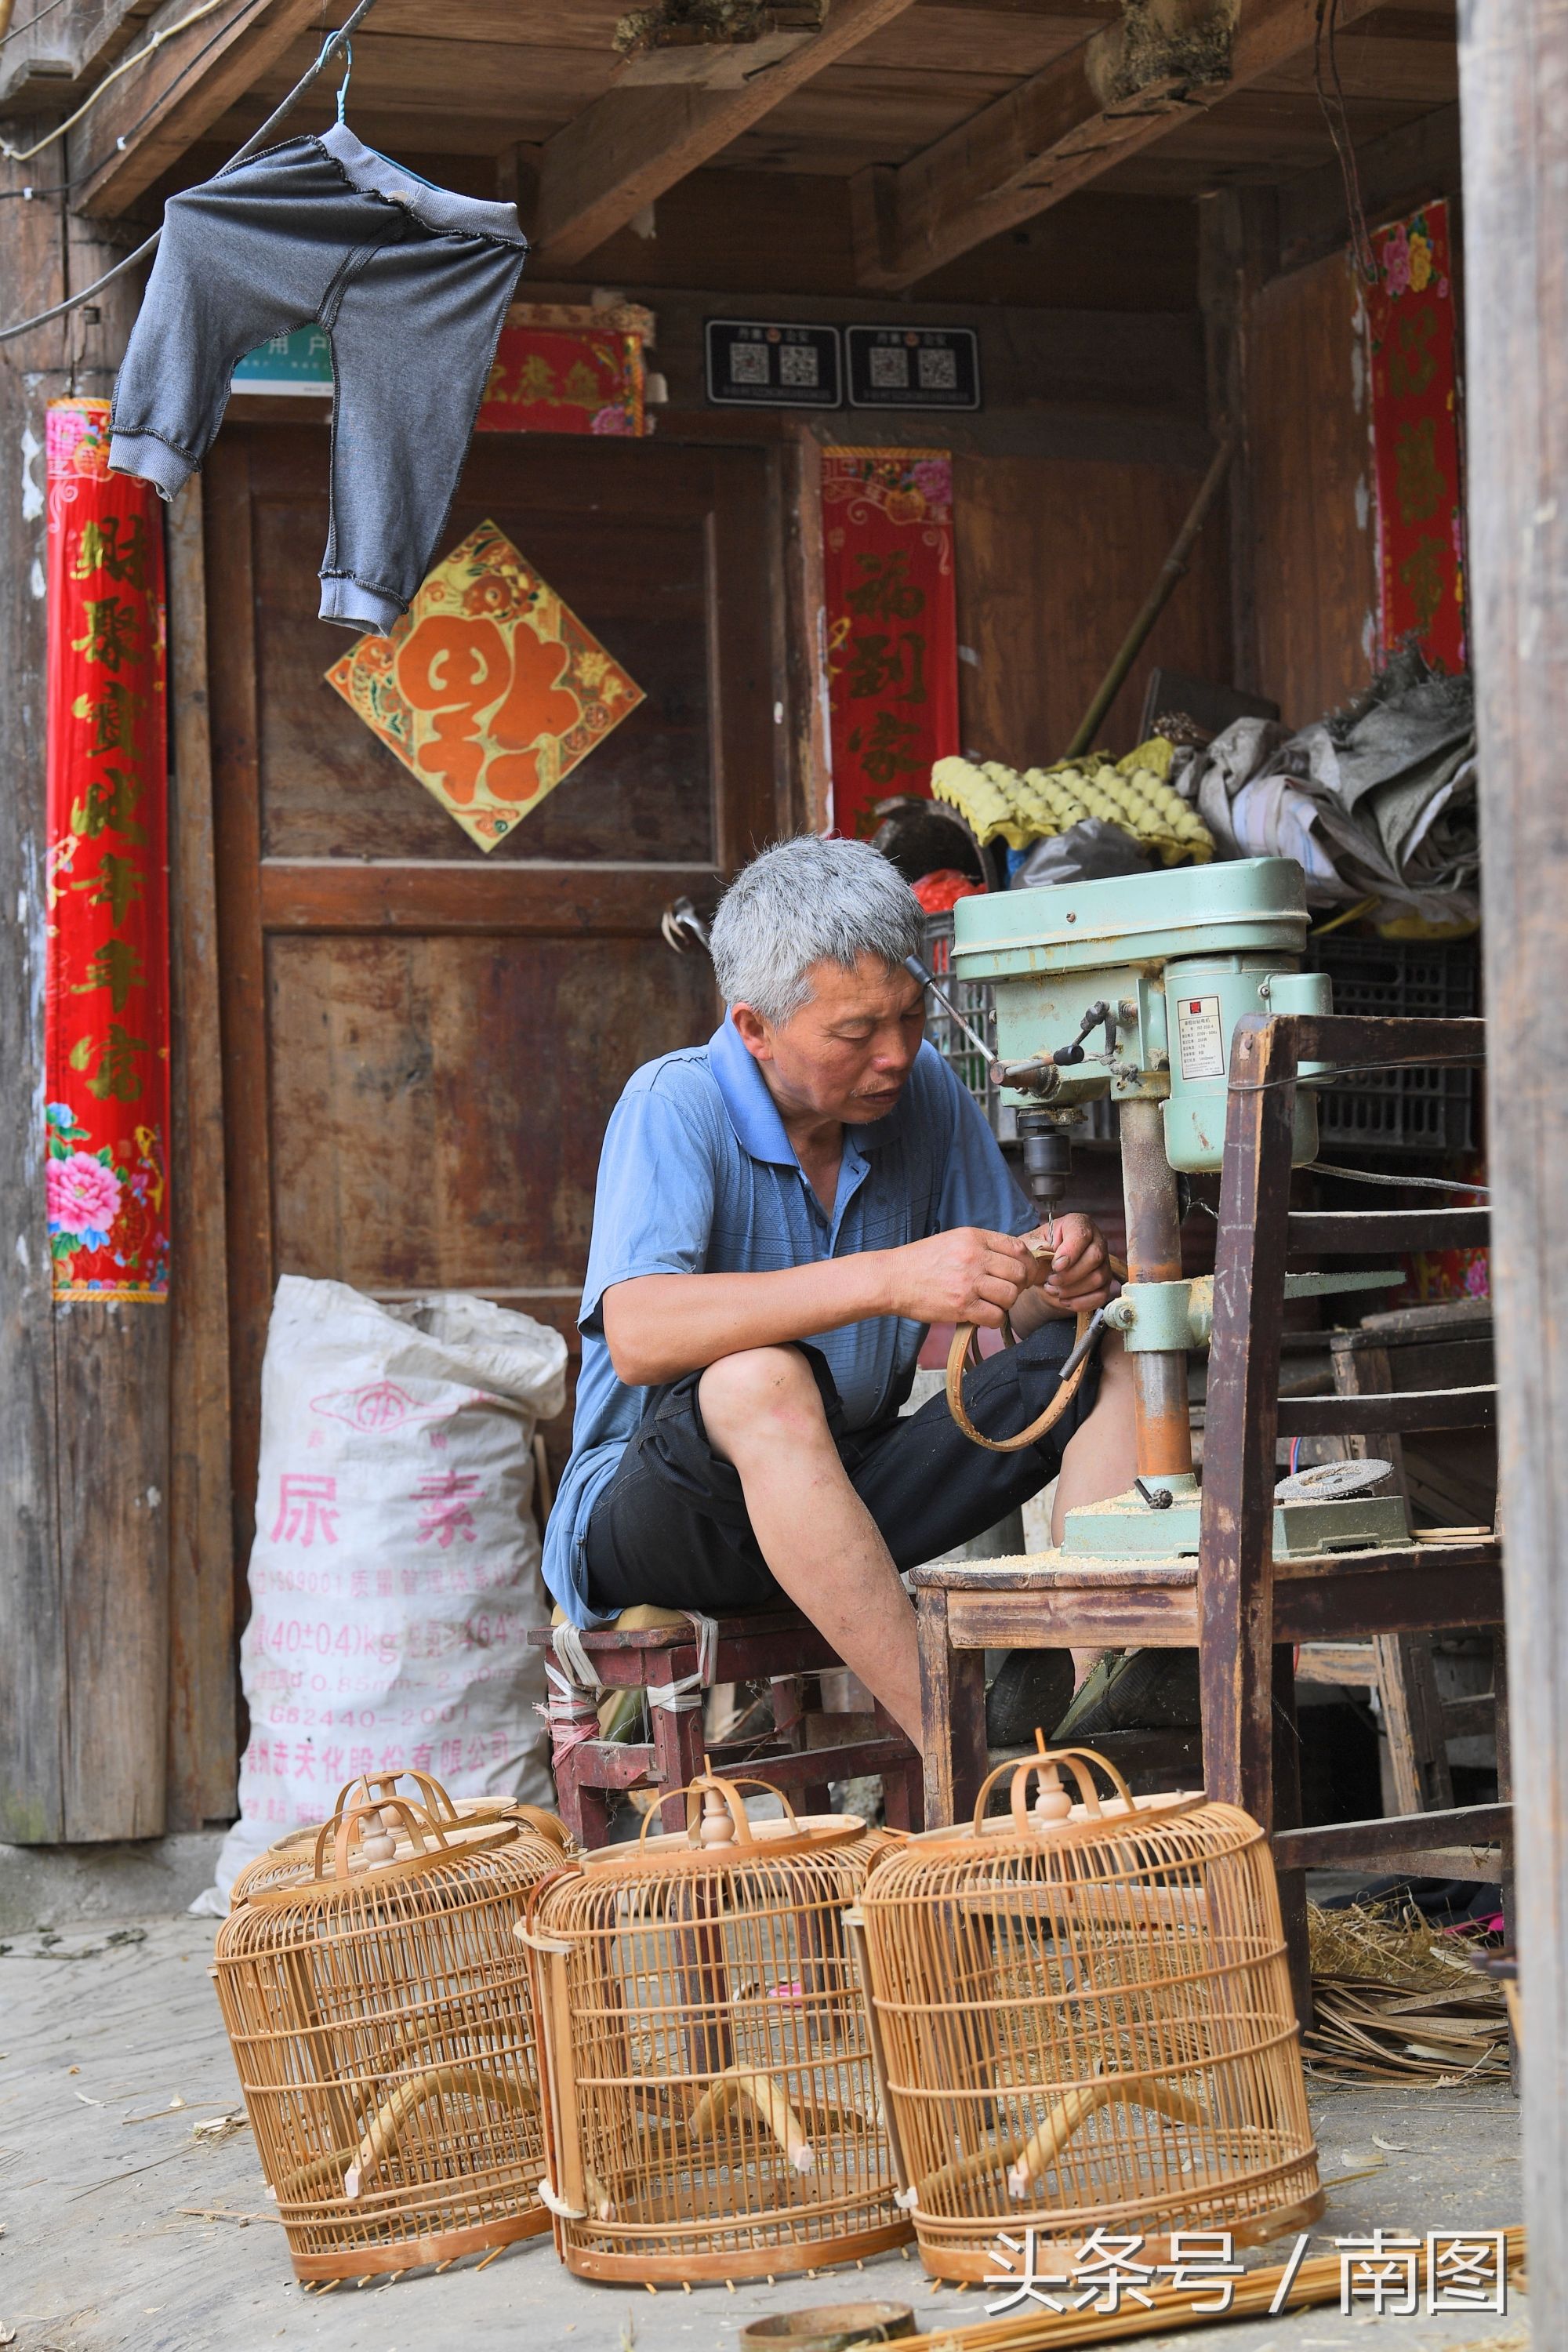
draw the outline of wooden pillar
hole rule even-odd
[[[1568,188],[1568,8],[1562,0],[1469,0],[1460,8],[1471,598],[1479,704],[1486,976],[1492,1052],[1488,1091],[1498,1360],[1518,1887],[1516,1908],[1527,2056],[1522,2080],[1531,2336],[1543,2345],[1568,2341],[1568,1590],[1563,1559],[1568,1520],[1568,799],[1563,773],[1568,734],[1568,254],[1562,229]]]
[[[95,306],[0,349],[0,452],[21,497],[9,496],[0,580],[0,764],[8,784],[0,801],[0,1447],[8,1489],[0,1522],[0,1836],[18,1843],[92,1842],[159,1834],[166,1823],[168,1654],[169,1314],[163,1307],[51,1302],[42,1142],[45,740],[45,407],[64,393],[108,394],[141,290],[135,278],[110,289]],[[142,234],[128,225],[103,232],[68,219],[57,197],[6,205],[6,317],[45,307],[92,279]],[[10,187],[32,175],[3,165]]]
[[[0,1511],[0,1840],[37,1843],[64,1835],[67,1713],[55,1456],[54,1335],[39,1125],[43,1055],[46,562],[45,408],[51,392],[64,390],[65,340],[59,324],[0,348],[0,461],[5,485],[0,527],[0,1462],[4,1462],[5,1506]],[[10,317],[58,301],[65,291],[65,243],[58,204],[16,200],[5,204],[5,310]],[[28,169],[0,163],[0,188],[14,189],[31,178]]]

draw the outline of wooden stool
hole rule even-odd
[[[830,1812],[829,1781],[879,1775],[889,1825],[917,1830],[923,1821],[921,1755],[885,1711],[839,1716],[805,1706],[802,1681],[841,1665],[822,1634],[801,1613],[786,1608],[709,1621],[650,1606],[626,1612],[615,1625],[587,1633],[536,1628],[529,1641],[550,1653],[553,1763],[560,1811],[574,1838],[586,1849],[608,1843],[611,1794],[650,1785],[670,1792],[661,1801],[662,1826],[674,1832],[685,1826],[685,1803],[674,1795],[702,1773],[707,1754],[715,1771],[758,1780],[787,1792],[800,1811]],[[752,1739],[708,1744],[701,1701],[712,1683],[761,1680],[773,1683],[774,1730]],[[644,1692],[653,1737],[646,1741],[606,1740],[598,1735],[598,1692]],[[579,1695],[572,1720],[571,1693]]]

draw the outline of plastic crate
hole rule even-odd
[[[1342,1146],[1384,1155],[1438,1156],[1468,1152],[1477,1143],[1478,1071],[1415,1066],[1344,1077],[1317,1091],[1321,1149],[1327,1156]],[[1447,943],[1329,936],[1308,940],[1308,963],[1331,977],[1336,1014],[1438,1018],[1473,1017],[1479,1009],[1479,942],[1474,939]]]
[[[1000,1090],[990,1082],[988,1061],[971,1045],[934,992],[927,992],[926,1038],[945,1059],[983,1111],[999,1140],[1016,1140],[1016,1113],[1000,1103]],[[995,1022],[992,990],[989,983],[956,981],[952,977],[952,952],[954,931],[954,918],[951,911],[925,916],[923,961],[942,989],[977,1033],[988,1041],[993,1055],[995,1050]]]

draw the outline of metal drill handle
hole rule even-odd
[[[905,968],[926,988],[933,993],[973,1046],[990,1063],[993,1048],[969,1024],[927,967],[918,956],[911,954],[904,959]]]

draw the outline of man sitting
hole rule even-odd
[[[903,961],[921,945],[921,909],[899,873],[866,844],[805,837],[773,845],[740,874],[720,906],[710,942],[726,1017],[708,1045],[667,1054],[633,1075],[608,1124],[598,1177],[572,1455],[549,1523],[543,1572],[571,1622],[591,1627],[637,1601],[721,1615],[790,1599],[918,1745],[921,1727],[914,1614],[899,1574],[983,1532],[1059,1473],[1054,1515],[1127,1488],[1135,1471],[1131,1382],[1120,1347],[1109,1342],[1058,1424],[1036,1445],[1005,1455],[978,1449],[955,1427],[942,1397],[900,1419],[929,1324],[1011,1325],[1019,1344],[991,1357],[965,1385],[972,1417],[989,1435],[1011,1435],[1033,1421],[1053,1396],[1079,1311],[1103,1304],[1110,1288],[1106,1246],[1087,1218],[1060,1218],[1048,1261],[1025,1247],[1037,1221],[974,1102],[923,1036],[924,992]]]

